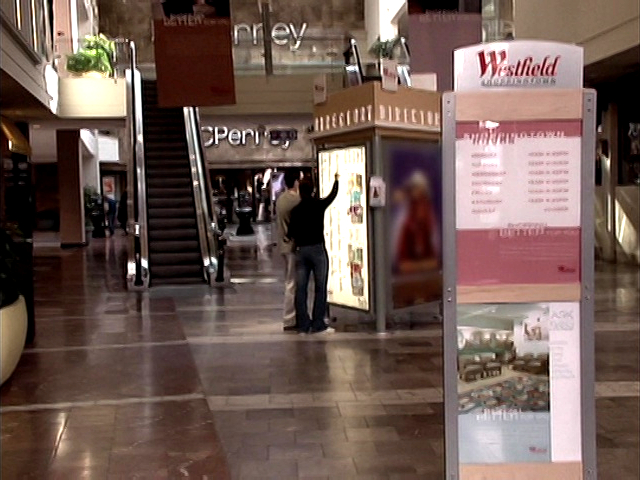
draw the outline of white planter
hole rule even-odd
[[[18,300],[10,305],[0,309],[0,359],[1,379],[0,384],[2,384],[10,377],[17,365],[24,348],[26,338],[28,317],[24,298],[21,295]]]

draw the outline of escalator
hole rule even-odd
[[[201,252],[190,162],[186,134],[183,108],[158,108],[156,81],[142,81],[142,99],[147,205],[148,244],[149,260],[150,286],[174,284],[202,283],[206,281]]]
[[[127,154],[127,203],[129,240],[126,273],[127,288],[131,290],[143,290],[153,286],[187,284],[213,284],[217,274],[220,235],[210,193],[211,189],[200,133],[201,129],[198,109],[194,107],[158,108],[156,81],[143,81],[137,66],[135,42],[129,42],[129,65],[125,68],[128,142],[123,143]]]

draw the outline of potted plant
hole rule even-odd
[[[377,78],[381,77],[380,68],[381,59],[392,59],[394,51],[399,42],[399,37],[382,41],[379,36],[376,41],[370,46],[369,52],[372,56],[378,59],[376,63],[367,65],[367,76]]]
[[[83,41],[82,45],[77,52],[67,56],[67,62],[66,67],[68,71],[74,74],[85,76],[95,76],[108,77],[113,76],[114,72],[115,48],[115,43],[102,34],[95,36],[87,36]]]
[[[1,371],[0,384],[4,383],[12,374],[17,365],[24,348],[27,334],[28,318],[25,300],[20,294],[18,287],[20,275],[20,265],[12,236],[12,232],[4,228],[0,228],[0,356],[0,367]]]

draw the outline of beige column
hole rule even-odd
[[[79,130],[59,130],[56,132],[59,188],[60,212],[60,242],[62,247],[78,246],[85,243],[85,223],[83,189],[82,157],[81,152],[80,134]]]

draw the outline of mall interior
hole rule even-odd
[[[640,478],[640,98],[640,7],[637,0],[330,0],[230,0],[230,13],[224,1],[126,0],[8,0],[1,3],[1,76],[2,168],[0,178],[0,318],[2,359],[0,469],[1,479],[265,479],[636,480]],[[582,154],[582,184],[594,216],[583,227],[582,266],[594,265],[593,292],[577,299],[584,320],[576,331],[558,297],[521,303],[498,300],[458,306],[456,317],[447,317],[447,257],[453,249],[439,235],[456,222],[447,218],[446,156],[441,153],[446,129],[440,125],[442,92],[453,90],[453,48],[482,43],[518,44],[524,40],[557,42],[580,46],[584,56],[575,77],[596,94],[595,123]],[[328,323],[337,330],[331,335],[298,335],[283,330],[285,266],[278,244],[275,208],[288,169],[314,181],[321,195],[327,194],[336,171],[349,194],[324,224],[330,262]],[[348,114],[346,123],[364,118],[354,92],[368,88],[376,102],[385,95],[414,95],[429,108],[409,102],[402,111],[428,127],[402,131],[388,122],[363,140],[352,131],[322,141],[319,125],[336,127],[336,118],[323,113],[333,101]],[[406,240],[399,203],[422,187],[430,197],[429,233],[422,235],[433,255],[418,275],[385,249],[395,242],[403,252],[421,248]],[[565,369],[572,349],[559,346],[562,330],[578,332],[574,371]],[[558,467],[572,441],[578,450],[577,469]],[[384,92],[386,58],[395,60],[394,93]],[[560,379],[576,378],[578,410]],[[174,26],[199,32],[167,43]],[[199,79],[214,75],[221,87],[199,88]],[[342,244],[340,228],[361,239]]]

